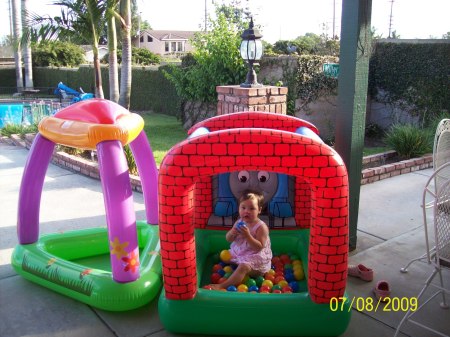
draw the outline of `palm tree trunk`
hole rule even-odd
[[[32,63],[32,56],[30,34],[29,27],[27,22],[28,8],[28,0],[21,0],[22,8],[22,30],[24,39],[22,39],[23,43],[23,56],[25,72],[25,88],[33,88],[34,86],[33,80]]]
[[[122,43],[122,57],[121,76],[120,93],[119,104],[129,110],[130,105],[131,89],[131,80],[132,78],[131,67],[131,7],[130,0],[121,0],[120,3],[120,13],[125,23],[122,27],[122,34],[123,38]]]
[[[102,85],[101,68],[99,56],[98,45],[98,33],[95,24],[95,19],[93,15],[95,6],[97,5],[96,1],[92,0],[86,1],[90,18],[90,22],[92,34],[93,52],[94,73],[95,77],[95,97],[100,98],[104,98],[104,95]]]
[[[22,92],[24,87],[23,86],[22,62],[21,43],[21,11],[20,4],[19,0],[11,0],[12,4],[13,38],[14,56],[15,60],[16,80],[17,91]]]
[[[110,100],[117,103],[119,100],[119,87],[118,72],[117,49],[117,41],[116,22],[114,14],[117,4],[117,0],[108,0],[108,11],[107,15],[108,19],[108,41],[109,63],[109,90]]]

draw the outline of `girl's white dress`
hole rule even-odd
[[[267,273],[271,268],[271,263],[272,255],[270,237],[268,236],[264,247],[259,251],[254,250],[248,243],[246,239],[242,235],[238,235],[235,239],[230,246],[230,252],[232,257],[231,262],[238,264],[243,263],[249,265],[252,269],[261,273]],[[261,220],[253,226],[250,230],[251,235],[256,238],[256,233],[260,226],[267,225]],[[238,223],[242,220],[238,220],[237,223]]]

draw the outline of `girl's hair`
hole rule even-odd
[[[263,208],[264,198],[263,194],[258,192],[252,191],[245,191],[241,196],[239,199],[239,204],[247,200],[256,200],[257,202],[258,207],[261,209]]]

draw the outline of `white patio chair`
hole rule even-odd
[[[408,267],[413,263],[417,261],[424,261],[430,263],[430,257],[434,251],[434,247],[430,247],[428,238],[427,219],[428,211],[433,205],[436,194],[437,191],[442,184],[450,178],[450,166],[445,166],[443,169],[439,170],[443,165],[450,162],[450,119],[444,119],[438,124],[435,135],[433,150],[433,165],[434,173],[430,179],[426,183],[423,194],[422,203],[424,228],[426,247],[426,252],[420,256],[409,261],[405,266],[399,270],[404,273],[408,272]]]
[[[397,327],[394,337],[399,334],[401,326],[406,322],[410,322],[427,330],[435,333],[441,336],[449,336],[427,325],[422,318],[420,322],[411,318],[434,298],[439,295],[442,295],[442,301],[440,305],[442,309],[448,309],[449,307],[446,296],[450,294],[450,288],[447,288],[443,281],[442,271],[446,269],[450,270],[450,180],[447,180],[437,191],[433,204],[433,217],[435,246],[433,254],[430,258],[430,262],[434,267],[424,286],[417,296],[417,303],[421,303],[415,311],[410,310],[405,315]],[[429,288],[437,289],[427,300],[421,300],[425,292]],[[439,275],[439,285],[432,282],[436,275]]]

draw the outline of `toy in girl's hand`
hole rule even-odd
[[[236,227],[239,232],[242,227],[246,227],[246,225],[244,221],[241,221],[237,223]]]

